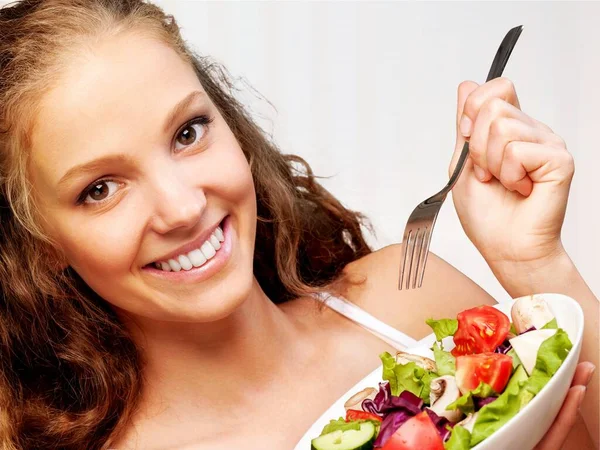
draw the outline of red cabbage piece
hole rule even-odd
[[[391,395],[391,391],[388,383],[380,383],[379,391],[373,400],[369,399],[365,399],[361,405],[363,410],[380,416],[384,416],[388,413],[395,410],[402,409],[414,415],[422,411],[423,405],[422,399],[408,391],[401,392],[399,396],[395,396]]]
[[[474,406],[475,410],[476,411],[480,410],[482,407],[496,400],[498,398],[496,397],[493,396],[485,398],[473,397]]]
[[[374,443],[375,448],[383,447],[392,436],[406,421],[410,419],[413,415],[403,410],[398,410],[388,413],[381,423],[379,433]]]
[[[420,398],[408,391],[401,392],[399,396],[393,396],[388,382],[379,383],[379,391],[373,399],[365,399],[361,405],[363,410],[377,415],[383,418],[379,433],[374,445],[381,448],[399,428],[406,421],[423,410],[424,403]]]
[[[537,330],[535,326],[531,326],[531,327],[521,333],[518,334],[521,335],[528,332]]]
[[[506,340],[495,349],[495,353],[508,354],[506,353],[512,349],[512,346],[508,340]]]
[[[425,412],[426,411],[441,437],[444,442],[448,440],[450,437],[453,424],[444,417],[439,416],[433,411],[428,408],[425,408]]]

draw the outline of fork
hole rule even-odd
[[[467,140],[464,145],[456,166],[446,186],[436,194],[422,202],[414,209],[407,222],[404,232],[401,248],[401,260],[398,289],[402,291],[404,283],[407,289],[413,289],[422,285],[432,233],[439,212],[447,196],[457,181],[463,169],[469,155],[469,145]],[[487,77],[486,82],[501,76],[516,43],[522,31],[523,26],[517,26],[509,31],[504,38],[496,54]]]

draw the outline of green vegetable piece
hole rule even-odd
[[[380,355],[383,365],[382,379],[389,382],[392,395],[397,396],[404,391],[409,391],[422,399],[427,404],[429,404],[430,384],[431,380],[438,377],[437,373],[428,371],[418,366],[413,362],[405,364],[396,364],[394,359],[387,351]]]
[[[451,435],[449,440],[444,443],[444,450],[468,450],[471,448],[470,443],[471,437],[471,433],[466,429],[459,425],[453,427]]]
[[[543,387],[556,372],[563,363],[572,347],[572,343],[564,330],[558,329],[556,333],[542,343],[538,352],[534,369],[530,377],[528,379],[523,366],[518,366],[510,380],[504,392],[499,396],[497,400],[485,406],[480,410],[471,435],[471,446],[474,446],[489,436],[502,426],[522,409]]]
[[[456,367],[455,361],[455,357],[449,352],[443,350],[442,347],[438,346],[437,342],[433,345],[432,349],[437,368],[437,372],[440,376],[451,375],[455,375]]]
[[[382,373],[382,379],[388,381],[389,383],[392,395],[397,395],[398,389],[398,384],[396,380],[396,376],[394,372],[394,368],[396,364],[395,358],[388,352],[381,353],[379,356],[382,361],[383,368]]]
[[[357,421],[346,422],[344,418],[341,417],[337,420],[330,420],[329,424],[325,425],[321,433],[321,436],[332,433],[332,432],[340,430],[340,431],[353,430],[359,430],[361,422]]]
[[[513,369],[515,369],[519,366],[523,364],[522,363],[515,350],[513,349],[515,348],[511,348],[506,354],[512,358]]]
[[[559,328],[556,333],[542,343],[538,351],[534,369],[529,379],[525,385],[526,389],[536,396],[563,363],[572,347],[572,344],[566,332]]]
[[[454,335],[457,330],[458,326],[458,321],[455,319],[443,319],[437,320],[431,319],[427,319],[426,322],[432,329],[435,334],[437,340],[440,341],[446,337]]]
[[[373,423],[369,421],[364,422],[353,422],[360,426],[355,429],[340,430],[340,429],[331,432],[320,436],[311,441],[311,450],[372,450],[374,441],[376,440],[377,431]]]
[[[510,324],[509,333],[515,336],[518,335],[517,331],[513,323]]]
[[[473,397],[486,398],[492,396],[496,394],[492,388],[485,383],[481,382],[475,389],[470,391],[466,394],[460,397],[454,402],[450,404],[446,407],[446,410],[451,410],[458,409],[466,414],[474,412],[475,408]]]
[[[542,329],[558,329],[558,325],[555,317],[553,319],[542,327]]]

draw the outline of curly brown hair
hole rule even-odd
[[[277,303],[319,291],[339,278],[345,265],[371,251],[362,234],[363,216],[346,208],[317,182],[309,166],[300,157],[282,154],[236,98],[236,88],[223,67],[207,58],[194,55],[184,44],[175,20],[156,6],[140,0],[23,0],[0,9],[0,236],[0,444],[3,449],[97,449],[108,448],[127,423],[135,409],[142,387],[143,356],[109,304],[95,294],[71,268],[61,269],[62,254],[44,231],[43,217],[37,212],[33,188],[27,179],[29,136],[37,105],[44,92],[60,80],[60,70],[81,47],[107,35],[132,30],[149,33],[167,43],[192,64],[204,89],[223,115],[249,161],[256,188],[258,218],[254,262],[254,275],[267,295]]]

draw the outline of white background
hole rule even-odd
[[[300,154],[311,164],[316,174],[329,177],[321,182],[350,208],[366,213],[376,228],[377,238],[369,240],[377,248],[400,241],[407,218],[415,205],[441,188],[447,180],[447,166],[454,147],[456,87],[465,78],[483,82],[502,36],[512,27],[521,24],[525,27],[504,74],[515,82],[524,111],[549,125],[566,140],[577,164],[563,236],[567,249],[595,293],[600,295],[600,279],[595,258],[600,245],[597,168],[600,163],[598,137],[600,129],[600,3],[587,2],[460,2],[207,2],[164,0],[155,2],[176,17],[190,46],[198,53],[215,57],[235,76],[244,78],[273,105],[248,97],[252,108],[262,116],[261,123],[274,137],[284,152]],[[451,199],[447,199],[438,220],[430,249],[471,277],[500,301],[508,297],[460,227]]]

